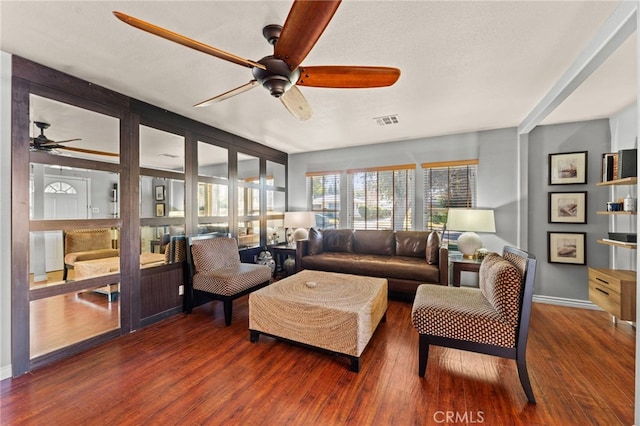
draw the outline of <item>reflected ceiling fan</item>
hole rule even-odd
[[[36,151],[55,152],[59,149],[89,154],[112,156],[118,157],[120,154],[114,153],[67,146],[62,144],[82,140],[78,138],[58,141],[51,140],[44,135],[44,130],[50,127],[49,123],[38,121],[34,121],[34,125],[40,129],[40,133],[36,138],[31,138],[30,147],[31,151]]]
[[[259,85],[265,86],[272,96],[279,98],[285,107],[296,117],[301,120],[308,120],[312,114],[311,107],[297,86],[304,86],[326,88],[371,88],[391,86],[398,80],[401,72],[398,68],[370,66],[302,66],[301,63],[313,47],[329,23],[340,4],[340,0],[324,1],[312,1],[296,0],[293,4],[284,25],[268,25],[263,28],[263,35],[274,48],[274,53],[254,62],[186,37],[163,28],[117,11],[112,12],[117,18],[130,25],[155,35],[202,52],[245,67],[252,68],[253,79],[245,84],[199,103],[194,107],[203,107],[239,94]]]

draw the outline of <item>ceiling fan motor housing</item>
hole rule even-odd
[[[263,58],[257,62],[268,68],[263,70],[256,67],[252,68],[252,72],[255,79],[264,87],[268,90],[272,96],[278,98],[286,92],[299,79],[300,73],[299,69],[290,70],[287,64],[283,60],[278,59],[271,55]]]

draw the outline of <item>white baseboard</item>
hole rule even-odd
[[[600,307],[591,302],[587,300],[582,300],[565,298],[549,296],[539,295],[533,295],[533,302],[549,304],[578,308],[596,310],[602,310]]]
[[[1,368],[0,369],[0,381],[12,377],[12,366],[10,365],[8,365]]]

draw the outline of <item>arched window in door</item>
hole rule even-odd
[[[69,184],[65,182],[58,181],[56,182],[52,182],[45,187],[44,192],[46,193],[69,194],[77,194],[76,188]]]

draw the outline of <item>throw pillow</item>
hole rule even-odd
[[[315,228],[311,228],[309,232],[308,241],[308,255],[315,255],[319,254],[323,252],[323,236],[321,230]]]
[[[439,259],[440,237],[439,233],[436,231],[432,231],[429,235],[427,240],[426,251],[426,259],[427,263],[431,265],[438,264]]]
[[[327,252],[353,252],[353,231],[349,229],[325,229],[323,232],[323,250]]]

